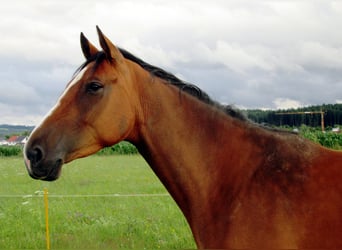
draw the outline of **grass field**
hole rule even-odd
[[[167,192],[144,161],[138,154],[133,156],[93,156],[75,161],[64,166],[61,178],[54,182],[46,182],[34,180],[29,177],[24,167],[22,158],[18,157],[0,158],[0,249],[42,249],[46,248],[45,237],[45,223],[43,198],[40,194],[44,188],[48,188],[49,194],[49,214],[51,245],[51,249],[65,249],[76,248],[80,249],[133,248],[146,249],[169,248],[196,248],[188,226],[183,216],[170,196],[95,196],[109,194],[166,194]],[[81,195],[76,198],[71,195]]]

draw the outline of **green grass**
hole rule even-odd
[[[64,166],[61,178],[54,182],[44,182],[31,179],[27,174],[21,158],[15,157],[0,158],[0,249],[42,249],[46,248],[45,237],[45,221],[43,197],[38,194],[46,187],[49,192],[49,214],[51,245],[51,249],[60,249],[75,248],[79,249],[130,248],[148,248],[152,249],[163,248],[196,248],[188,226],[183,216],[170,196],[152,197],[128,197],[124,196],[102,197],[68,197],[68,195],[137,194],[163,194],[168,193],[144,161],[139,155],[132,156],[94,156],[78,160]],[[66,195],[66,197],[58,197],[54,195]]]

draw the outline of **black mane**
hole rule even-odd
[[[230,105],[225,106],[211,99],[207,93],[206,93],[198,87],[194,85],[181,80],[174,75],[158,67],[149,64],[125,50],[126,49],[119,48],[120,51],[125,58],[129,60],[134,62],[153,75],[162,79],[169,84],[173,85],[177,87],[181,90],[193,96],[207,104],[214,106],[231,116],[239,119],[244,121],[248,119],[237,109]],[[95,62],[94,69],[95,69],[106,59],[106,55],[102,50],[94,55],[87,59],[76,71],[73,76],[73,78],[84,68],[91,62]]]
[[[210,98],[208,94],[195,85],[181,80],[174,75],[158,67],[149,64],[125,50],[126,49],[119,48],[120,51],[125,58],[136,63],[149,72],[153,75],[158,77],[164,80],[168,83],[173,85],[179,88],[180,90],[185,92],[210,105],[212,105],[222,110],[227,114],[233,117],[237,118],[241,120],[247,120],[247,118],[239,111],[235,108],[230,105],[224,106],[215,101]]]

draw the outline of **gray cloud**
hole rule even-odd
[[[118,45],[127,49],[146,61],[166,69],[201,87],[220,102],[229,103],[248,108],[274,108],[301,105],[332,103],[342,100],[342,34],[339,30],[342,23],[342,3],[338,1],[286,1],[204,1],[198,0],[174,1],[26,1],[13,0],[7,3],[2,3],[0,30],[2,37],[0,41],[0,74],[2,81],[0,88],[0,123],[17,123],[36,124],[54,103],[69,80],[73,72],[83,61],[79,43],[79,34],[81,30],[97,45],[95,26],[97,23],[111,40]]]

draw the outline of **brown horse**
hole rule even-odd
[[[32,133],[25,147],[25,162],[30,176],[36,179],[52,181],[59,177],[63,163],[92,154],[102,148],[126,139],[134,144],[170,193],[186,217],[199,248],[252,248],[257,249],[274,248],[278,249],[309,248],[342,248],[342,153],[324,148],[300,137],[296,134],[264,128],[249,121],[232,108],[220,106],[195,86],[185,83],[161,69],[148,64],[124,50],[118,48],[98,29],[99,40],[103,51],[99,51],[81,34],[81,45],[86,61],[77,71],[57,103],[42,122]]]

